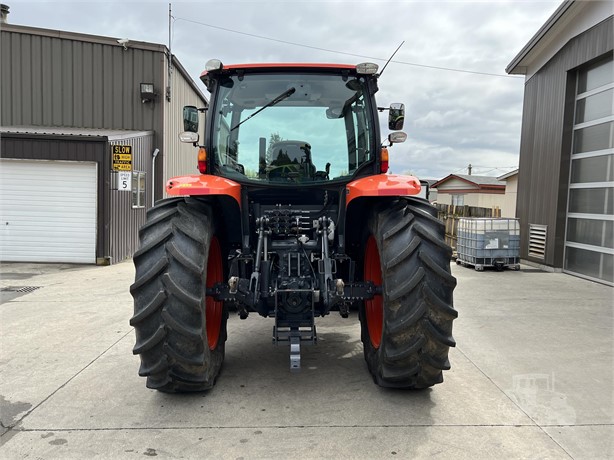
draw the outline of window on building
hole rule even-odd
[[[451,204],[453,205],[460,206],[464,206],[464,195],[454,194],[451,197]]]
[[[132,208],[145,208],[146,190],[146,173],[139,171],[132,171]]]
[[[613,241],[614,223],[614,60],[611,58],[578,70],[574,127],[565,246],[565,270],[575,274],[602,281],[614,285],[614,245]]]

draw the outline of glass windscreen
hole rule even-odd
[[[233,76],[220,80],[213,113],[212,142],[216,173],[233,179],[285,183],[330,181],[351,176],[359,167],[373,159],[373,130],[365,83],[359,78],[344,78],[340,75],[298,74],[248,74],[241,77]]]

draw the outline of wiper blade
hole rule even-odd
[[[273,99],[258,110],[242,121],[229,130],[232,131],[239,127],[239,126],[258,114],[265,109],[273,106],[277,104],[290,96],[296,92],[296,88],[292,87],[283,93]]]

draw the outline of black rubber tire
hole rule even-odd
[[[226,334],[227,310],[222,310],[218,340],[213,349],[209,347],[207,336],[205,291],[209,251],[215,232],[211,205],[189,198],[173,198],[160,201],[147,212],[147,221],[139,231],[140,247],[133,257],[136,270],[135,281],[130,290],[134,300],[134,315],[129,322],[136,330],[136,344],[132,352],[141,356],[139,375],[147,377],[147,387],[166,392],[183,392],[207,390],[213,386],[220,371],[224,356]]]
[[[383,319],[379,341],[375,347],[371,341],[364,302],[360,310],[361,334],[366,362],[375,382],[382,387],[417,389],[426,388],[443,381],[442,371],[450,369],[448,354],[449,348],[456,345],[452,335],[452,322],[458,315],[453,306],[453,291],[457,282],[450,272],[451,248],[444,242],[444,224],[436,218],[436,209],[423,200],[407,198],[382,203],[373,211],[368,223],[368,230],[375,240],[380,261],[383,290]]]

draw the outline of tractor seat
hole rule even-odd
[[[313,177],[317,169],[313,164],[311,157],[311,147],[309,143],[303,141],[289,140],[285,140],[274,143],[271,150],[272,153],[270,167],[277,167],[287,165],[294,165],[301,166],[302,174],[308,177]]]

